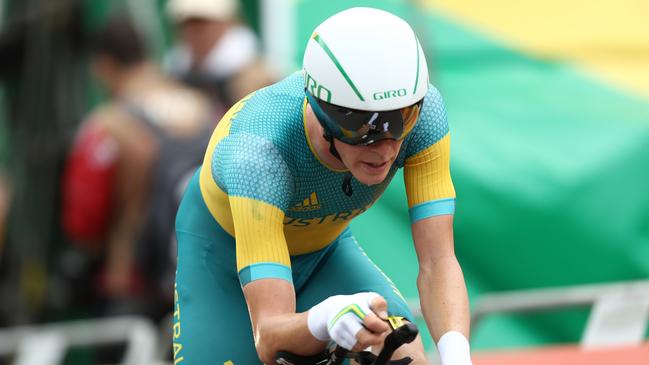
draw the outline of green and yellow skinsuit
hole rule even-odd
[[[437,215],[454,214],[455,194],[449,171],[449,132],[445,110],[439,92],[430,85],[417,124],[404,141],[399,154],[384,182],[369,187],[352,179],[353,194],[347,197],[340,188],[348,170],[332,170],[319,160],[306,133],[304,80],[301,73],[296,73],[279,82],[252,94],[233,106],[216,127],[208,147],[203,164],[190,182],[177,215],[178,263],[174,320],[174,356],[176,364],[258,364],[247,307],[241,288],[251,281],[276,277],[293,283],[297,296],[297,311],[305,311],[331,295],[375,291],[386,298],[390,315],[412,318],[404,299],[391,281],[363,252],[348,226],[351,220],[366,210],[379,198],[399,168],[403,168],[411,222]]]

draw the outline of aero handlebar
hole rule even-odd
[[[401,345],[412,342],[416,338],[418,331],[416,325],[410,323],[406,323],[402,326],[397,328],[385,338],[383,349],[377,356],[368,351],[356,352],[351,352],[337,345],[333,351],[325,350],[318,354],[309,356],[302,356],[293,354],[288,352],[280,351],[276,354],[276,363],[283,365],[341,365],[346,358],[353,359],[362,365],[406,365],[412,362],[411,358],[407,357],[397,360],[389,360],[392,355]]]

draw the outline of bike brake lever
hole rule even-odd
[[[416,325],[412,323],[406,323],[396,329],[386,337],[383,348],[373,365],[385,365],[389,364],[389,359],[397,348],[404,344],[412,342],[418,334],[418,330]]]

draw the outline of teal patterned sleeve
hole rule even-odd
[[[215,149],[212,164],[212,171],[215,182],[230,196],[240,196],[262,201],[275,206],[285,212],[289,206],[293,190],[293,181],[291,172],[283,157],[271,142],[259,136],[245,133],[240,133],[233,136],[226,136]]]
[[[429,90],[425,97],[420,116],[418,122],[408,139],[406,154],[406,158],[413,156],[433,145],[444,137],[449,133],[449,128],[447,114],[443,99],[440,93],[433,85],[429,84]]]

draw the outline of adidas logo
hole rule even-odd
[[[298,211],[300,212],[317,210],[321,208],[321,204],[319,203],[318,198],[316,192],[312,192],[309,197],[300,202],[288,209],[291,211]]]

